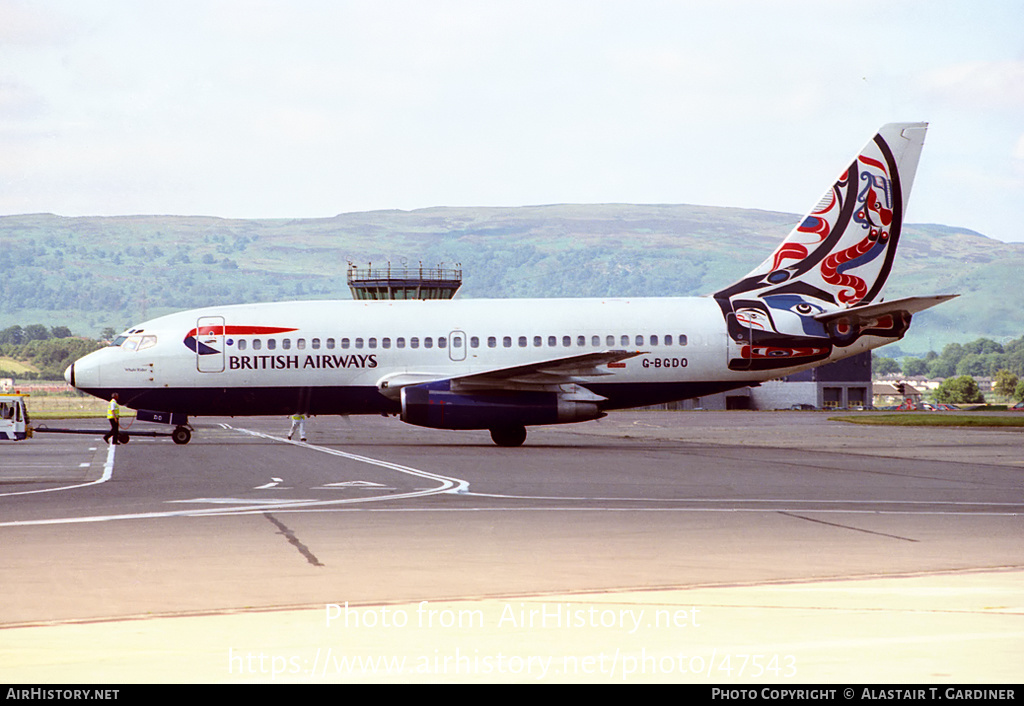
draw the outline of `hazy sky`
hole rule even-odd
[[[926,120],[931,124],[907,219],[970,228],[999,239],[1024,241],[1024,3],[1019,0],[698,1],[496,0],[286,0],[0,0],[0,215],[40,212],[74,215],[166,214],[235,217],[320,217],[370,209],[570,203],[692,203],[805,213],[880,124]]]

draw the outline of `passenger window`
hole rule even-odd
[[[433,347],[433,338],[431,337],[425,337],[424,340],[424,348],[429,349]]]
[[[608,335],[606,338],[606,345],[612,348],[615,344],[615,340],[613,335]]]
[[[287,350],[291,349],[291,343],[290,339],[286,339],[288,338],[282,340],[282,349]]]
[[[275,350],[276,348],[276,339],[268,339],[267,344],[267,349],[270,350]]]
[[[508,348],[512,346],[512,338],[509,336],[504,336],[503,339],[503,347]]]
[[[341,340],[341,348],[344,349],[348,349],[350,346],[350,339],[344,336]]]
[[[311,342],[311,347],[316,350],[320,349],[321,342],[319,338],[314,338]]]
[[[563,336],[562,339],[562,343],[563,347],[570,347],[571,345],[571,337],[569,336]]]
[[[410,347],[414,349],[418,349],[419,347],[419,338],[417,337],[412,337],[410,340]]]
[[[593,337],[592,335],[591,343],[592,347],[599,347],[600,345],[600,337],[596,335],[594,335]]]
[[[261,339],[254,339],[253,344],[253,350],[261,350],[262,346],[262,342]]]
[[[551,347],[555,347],[557,344],[557,338],[554,336],[549,336],[548,339],[548,346]]]
[[[382,346],[382,348],[386,349],[390,349],[391,345],[391,339],[388,337],[384,337],[381,342]]]
[[[375,349],[377,346],[377,339],[374,337],[372,337],[368,339],[368,348]]]
[[[246,350],[247,346],[247,341],[243,339],[239,339],[237,344],[238,346],[238,350],[242,351]]]
[[[518,341],[518,347],[523,348],[527,347],[528,341],[526,336],[519,336]]]
[[[667,346],[671,346],[673,342],[673,338],[672,335],[665,335],[664,339],[666,347]]]
[[[328,338],[326,341],[326,348],[329,350],[333,350],[335,347],[335,339],[333,338]]]
[[[644,344],[644,336],[642,335],[636,335],[635,340],[635,345],[638,346],[643,346]]]
[[[355,348],[358,349],[362,349],[364,346],[364,342],[363,338],[359,337],[358,336],[355,340]]]
[[[447,347],[447,341],[446,337],[439,337],[438,340],[438,347],[443,349]]]
[[[400,349],[404,349],[406,345],[406,340],[404,337],[400,337],[396,339],[396,347]]]
[[[487,340],[487,344],[489,348],[495,348],[496,346],[496,339],[494,336],[490,336]]]
[[[533,346],[536,347],[541,347],[542,345],[542,337],[540,336],[534,336],[533,339]]]
[[[659,339],[657,335],[651,335],[650,338],[650,343],[653,347],[658,345],[658,341]]]
[[[627,347],[629,346],[629,339],[628,335],[622,335],[620,340],[622,346]]]
[[[470,338],[470,347],[473,348],[478,348],[479,346],[479,338],[475,336],[474,336]]]
[[[682,334],[681,333],[678,337],[679,345],[682,346],[686,346],[688,342],[687,336]]]
[[[306,340],[301,338],[297,340],[297,346],[296,344],[297,349],[302,350],[304,350],[306,346]]]

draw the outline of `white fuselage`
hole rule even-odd
[[[79,359],[73,367],[73,385],[103,398],[116,391],[128,407],[198,415],[215,414],[241,415],[280,414],[302,411],[314,414],[396,413],[396,403],[377,390],[381,379],[403,374],[424,380],[441,379],[608,350],[641,351],[640,355],[603,367],[600,375],[573,379],[607,400],[600,407],[614,409],[688,398],[736,388],[784,375],[810,365],[771,371],[731,371],[726,363],[736,344],[729,339],[720,306],[710,297],[681,298],[404,301],[306,301],[212,307],[175,313],[140,324],[119,337],[122,342]],[[890,339],[861,340],[856,347],[834,351],[832,361],[885,343]]]

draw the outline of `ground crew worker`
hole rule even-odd
[[[305,423],[306,415],[299,413],[295,414],[291,415],[291,428],[287,438],[291,440],[297,428],[298,429],[301,441],[306,442]]]
[[[103,438],[105,442],[112,440],[113,445],[119,444],[119,415],[118,394],[113,392],[107,411],[107,418],[110,424],[110,430]]]

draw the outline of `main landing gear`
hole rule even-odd
[[[490,430],[491,437],[494,443],[500,447],[517,447],[522,445],[526,439],[527,433],[525,427],[514,427],[494,428]]]

